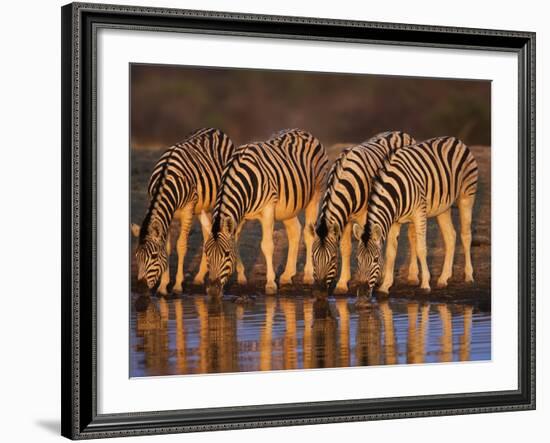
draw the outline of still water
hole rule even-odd
[[[353,298],[316,299],[308,296],[282,297],[260,297],[240,303],[231,298],[214,301],[198,295],[176,298],[132,298],[130,329],[130,377],[165,375],[359,366],[482,360],[491,360],[491,312],[472,304],[441,303],[394,300],[375,301],[358,309]]]

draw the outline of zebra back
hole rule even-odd
[[[149,208],[141,228],[140,239],[147,235],[149,223],[154,219],[160,222],[166,234],[175,211],[196,198],[198,208],[210,210],[214,203],[223,170],[234,150],[234,145],[227,135],[218,129],[210,128],[202,128],[193,132],[183,141],[174,145],[165,151],[155,166],[149,181],[148,191],[150,198]]]
[[[280,131],[267,141],[250,143],[237,148],[223,174],[213,214],[213,225],[212,232],[215,237],[220,230],[222,219],[231,218],[234,227],[248,214],[259,212],[270,201],[275,201],[292,211],[299,211],[307,205],[316,191],[321,188],[326,176],[328,160],[325,150],[320,141],[308,132],[298,129]]]
[[[389,131],[380,133],[360,144],[348,148],[342,151],[332,166],[328,175],[327,187],[322,201],[317,231],[319,237],[324,238],[328,232],[328,227],[336,224],[341,232],[352,216],[366,210],[370,186],[379,169],[383,166],[383,162],[397,149],[415,143],[415,139],[409,134],[399,131]]]

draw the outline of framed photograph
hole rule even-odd
[[[459,28],[74,3],[62,7],[62,434],[71,439],[94,438],[535,409],[535,33]]]

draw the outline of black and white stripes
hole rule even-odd
[[[388,292],[392,285],[400,224],[409,223],[410,262],[407,280],[430,290],[430,277],[426,256],[426,230],[428,218],[436,218],[444,240],[445,254],[443,268],[437,282],[438,287],[445,287],[451,277],[456,237],[451,216],[451,206],[458,205],[461,227],[461,238],[465,256],[465,281],[473,282],[473,269],[470,256],[472,211],[477,189],[477,164],[469,149],[455,137],[440,137],[417,143],[411,135],[398,131],[380,133],[363,143],[344,149],[328,172],[328,158],[322,143],[309,132],[298,129],[280,131],[267,140],[245,144],[235,149],[227,135],[216,129],[200,129],[164,153],[154,168],[149,185],[150,205],[141,227],[133,224],[132,231],[139,239],[136,252],[138,277],[153,289],[160,279],[159,292],[166,295],[169,281],[170,226],[174,217],[180,220],[180,234],[177,241],[178,263],[173,291],[182,292],[184,258],[193,215],[200,215],[204,243],[201,264],[193,283],[202,285],[208,273],[208,293],[218,295],[236,269],[238,284],[247,284],[244,267],[239,255],[239,240],[246,220],[259,220],[262,228],[261,250],[265,258],[266,270],[265,294],[274,294],[278,291],[273,264],[273,230],[276,221],[283,221],[288,239],[288,254],[285,268],[279,279],[279,285],[291,285],[297,272],[298,253],[302,230],[299,218],[303,211],[305,224],[303,231],[306,254],[303,282],[308,285],[315,282],[330,290],[337,276],[339,247],[342,255],[341,273],[336,286],[336,293],[347,293],[351,274],[352,234],[357,240],[357,277],[361,290],[370,294],[380,279],[379,291]],[[381,251],[386,244],[385,261]],[[418,261],[422,272],[420,282]]]
[[[167,294],[167,286],[170,280],[168,261],[170,250],[169,228],[174,216],[180,220],[180,234],[177,241],[178,263],[176,278],[173,290],[181,293],[184,276],[183,266],[189,232],[193,216],[203,211],[210,212],[214,203],[223,169],[235,149],[233,144],[226,134],[217,129],[203,128],[192,133],[183,141],[169,148],[161,157],[154,168],[149,183],[148,189],[150,200],[149,207],[141,226],[132,225],[132,231],[139,239],[136,255],[139,280],[144,280],[149,288],[153,288],[160,279],[160,285],[158,291],[162,294]],[[207,270],[204,254],[199,271],[195,278],[195,283],[202,284]],[[206,232],[203,225],[203,237]]]
[[[416,240],[416,251],[421,267],[421,289],[430,290],[430,277],[426,257],[426,234],[427,218],[436,217],[444,239],[445,247],[445,257],[442,271],[438,281],[438,287],[445,287],[451,275],[456,236],[451,217],[451,205],[456,204],[459,210],[461,227],[461,237],[465,258],[465,282],[473,282],[473,271],[470,254],[472,210],[477,188],[478,170],[476,161],[467,146],[455,137],[438,137],[395,151],[385,163],[376,180],[368,203],[369,209],[365,226],[354,225],[354,234],[360,240],[357,254],[358,262],[358,278],[367,292],[371,291],[380,277],[381,267],[380,258],[382,245],[387,241],[387,248],[392,251],[386,261],[383,273],[384,279],[380,287],[381,291],[387,292],[393,283],[393,274],[397,241],[400,225],[404,223],[412,223]]]
[[[330,288],[337,273],[338,255],[338,244],[340,244],[342,263],[340,278],[335,289],[335,293],[348,293],[348,282],[351,276],[350,259],[352,250],[351,237],[351,227],[353,222],[364,224],[366,219],[368,199],[372,182],[383,163],[395,150],[416,142],[410,134],[398,131],[381,133],[358,145],[347,148],[338,156],[329,173],[327,187],[323,198],[318,221],[314,231],[313,258],[315,279],[323,286]]]
[[[205,246],[208,262],[210,286],[214,292],[219,292],[236,266],[239,283],[246,282],[243,266],[238,254],[238,242],[240,233],[245,220],[258,219],[262,226],[261,248],[266,260],[266,293],[274,293],[277,289],[272,261],[273,249],[273,228],[275,220],[283,221],[288,235],[289,245],[286,268],[280,279],[280,284],[289,284],[296,273],[296,266],[301,227],[298,216],[304,210],[306,225],[316,221],[319,200],[328,162],[326,152],[318,139],[303,130],[293,129],[279,132],[266,141],[246,144],[238,148],[224,172],[214,211],[211,235]],[[307,252],[304,281],[310,284],[313,280],[311,257],[312,235],[306,230],[304,237]]]

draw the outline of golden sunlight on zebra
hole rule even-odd
[[[149,182],[148,191],[150,199],[149,207],[141,226],[132,223],[131,230],[133,235],[139,239],[136,251],[137,278],[146,282],[150,290],[160,281],[158,292],[163,295],[168,294],[168,285],[170,281],[169,266],[169,258],[171,250],[170,237],[170,226],[174,217],[180,220],[180,232],[177,242],[178,265],[173,291],[180,294],[183,289],[184,271],[183,267],[192,220],[194,216],[202,212],[209,213],[213,206],[219,185],[223,168],[233,152],[233,143],[222,131],[210,128],[203,128],[194,132],[183,141],[169,148],[161,157],[155,166]],[[194,284],[202,284],[207,270],[204,252],[199,270],[194,279]],[[206,216],[202,218],[203,239],[206,235]]]
[[[246,144],[236,150],[224,171],[213,214],[213,218],[205,248],[209,277],[208,294],[220,295],[231,274],[236,268],[239,284],[246,284],[247,280],[238,250],[239,239],[244,223],[248,220],[259,220],[262,227],[261,249],[266,261],[266,275],[265,294],[275,294],[278,290],[273,265],[273,230],[276,219],[282,221],[286,229],[288,241],[287,263],[278,283],[289,286],[297,271],[298,250],[301,233],[301,224],[298,217],[304,211],[306,227],[316,222],[319,201],[328,163],[327,155],[320,141],[307,132],[297,129],[282,131],[266,141]],[[306,250],[306,260],[303,279],[306,284],[313,283],[312,247],[313,236],[309,229],[304,229],[304,239]],[[209,220],[204,214],[200,217],[205,225]]]
[[[298,129],[280,131],[266,141],[245,144],[236,149],[227,135],[217,129],[205,128],[194,132],[182,142],[169,148],[157,162],[149,181],[149,207],[141,226],[132,225],[132,233],[139,239],[136,250],[137,276],[152,290],[157,284],[160,295],[168,295],[170,243],[170,225],[175,217],[181,223],[176,247],[178,255],[176,278],[171,290],[176,293],[183,292],[184,262],[192,219],[199,214],[203,237],[203,248],[199,269],[193,281],[196,286],[206,284],[208,294],[219,296],[235,269],[239,285],[248,284],[244,266],[239,253],[239,240],[246,220],[259,220],[262,228],[261,250],[266,264],[265,294],[275,294],[278,290],[273,262],[274,248],[273,233],[275,221],[282,220],[287,234],[288,246],[286,266],[279,279],[279,285],[291,285],[296,274],[302,227],[299,218],[303,212],[305,221],[303,232],[306,254],[303,283],[330,292],[335,284],[335,294],[346,294],[351,277],[352,234],[357,240],[357,277],[360,294],[371,294],[376,285],[379,292],[388,293],[392,285],[400,224],[408,223],[409,259],[407,280],[428,292],[430,276],[426,258],[426,227],[428,218],[436,217],[444,241],[445,257],[437,287],[445,287],[451,276],[456,236],[451,216],[451,205],[457,204],[460,215],[462,244],[465,258],[465,282],[473,282],[473,268],[470,255],[472,211],[477,188],[477,164],[469,149],[455,137],[439,137],[419,143],[409,134],[397,130],[380,133],[361,144],[345,148],[337,157],[329,171],[327,154],[321,142],[308,132]],[[385,242],[387,247],[384,261],[380,254]],[[340,260],[340,277],[335,283]],[[418,261],[422,272],[420,282]]]
[[[382,275],[384,279],[378,290],[388,292],[393,283],[397,241],[401,224],[410,222],[416,238],[416,250],[421,268],[421,289],[430,292],[430,274],[427,263],[426,234],[428,218],[436,217],[445,242],[445,256],[442,270],[437,283],[438,288],[446,287],[452,271],[456,236],[451,216],[451,205],[457,204],[460,216],[461,239],[465,258],[464,279],[467,283],[473,282],[473,268],[470,255],[472,213],[478,182],[478,169],[476,161],[467,146],[455,137],[439,137],[398,150],[386,161],[376,180],[368,202],[369,209],[365,226],[354,224],[354,234],[359,242],[357,254],[360,294],[371,294],[381,275],[381,247],[387,241],[387,258]]]
[[[335,294],[348,294],[348,281],[351,277],[352,223],[365,224],[367,212],[367,202],[371,185],[383,163],[396,149],[415,143],[415,139],[409,134],[398,131],[379,133],[365,142],[343,150],[334,163],[329,173],[327,187],[322,202],[319,218],[315,227],[311,225],[307,226],[315,239],[313,246],[313,259],[315,280],[325,289],[330,290],[337,273],[338,257],[338,243],[341,251],[341,268],[340,277],[335,288]],[[410,258],[410,268],[416,267],[416,258],[414,237],[410,236],[411,251]]]

